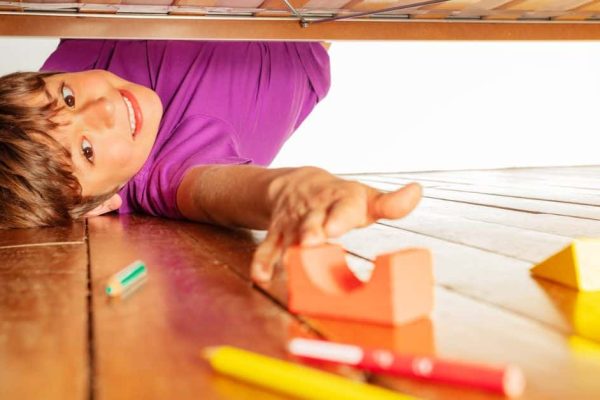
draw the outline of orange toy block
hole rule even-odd
[[[285,258],[285,262],[288,274],[288,285],[289,307],[292,312],[304,314],[392,325],[408,322],[430,314],[433,308],[434,284],[431,253],[426,249],[412,248],[377,256],[375,262],[375,267],[370,280],[366,283],[358,280],[349,268],[346,262],[344,249],[337,245],[327,244],[322,246],[308,247],[295,246],[288,249]]]

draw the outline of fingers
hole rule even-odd
[[[305,246],[315,246],[324,243],[327,239],[327,235],[324,229],[324,224],[327,214],[325,209],[317,209],[308,213],[302,222],[299,230],[300,232],[300,243]]]
[[[422,187],[417,183],[411,183],[394,192],[379,194],[371,203],[369,212],[371,219],[375,220],[382,219],[398,219],[410,213],[418,204],[422,196]]]
[[[256,249],[251,266],[251,276],[254,281],[261,282],[269,281],[272,277],[274,269],[277,263],[282,260],[285,252],[290,245],[300,243],[303,245],[316,245],[324,243],[327,238],[323,228],[323,224],[326,217],[326,210],[322,209],[317,209],[309,212],[299,220],[291,220],[286,223],[276,224],[270,227],[266,238]]]
[[[276,258],[281,255],[280,246],[281,236],[279,231],[272,228],[268,231],[267,238],[256,248],[251,265],[251,277],[254,281],[261,282],[265,282],[270,280],[273,274],[274,266],[276,262]]]
[[[274,225],[270,228],[266,238],[257,248],[254,255],[251,267],[251,276],[254,281],[263,282],[271,280],[276,264],[282,259],[285,251],[291,244],[298,241],[297,237],[293,234],[297,231],[297,224],[293,223],[288,224]],[[285,225],[285,229],[281,227]]]

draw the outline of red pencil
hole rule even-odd
[[[430,381],[465,386],[494,392],[510,397],[517,397],[523,393],[525,385],[525,378],[520,368],[512,365],[497,367],[467,363],[462,361],[438,359],[433,357],[399,355],[387,350],[365,349],[358,346],[311,339],[295,338],[288,343],[288,350],[291,354],[308,359],[335,362],[355,366],[368,371],[384,373],[405,377],[424,379]]]

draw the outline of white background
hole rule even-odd
[[[600,86],[600,42],[334,42],[330,49],[332,85],[329,93],[284,147],[272,166],[318,165],[336,173],[485,168],[524,166],[600,164],[599,130]],[[0,74],[23,70],[37,70],[59,42],[54,39],[1,38],[0,43]]]

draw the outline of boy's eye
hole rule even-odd
[[[92,147],[90,143],[87,139],[83,139],[81,148],[84,156],[90,163],[93,163],[94,156],[94,152]]]
[[[61,90],[65,103],[70,107],[74,107],[75,105],[75,98],[73,93],[70,88],[69,88],[63,84]]]

